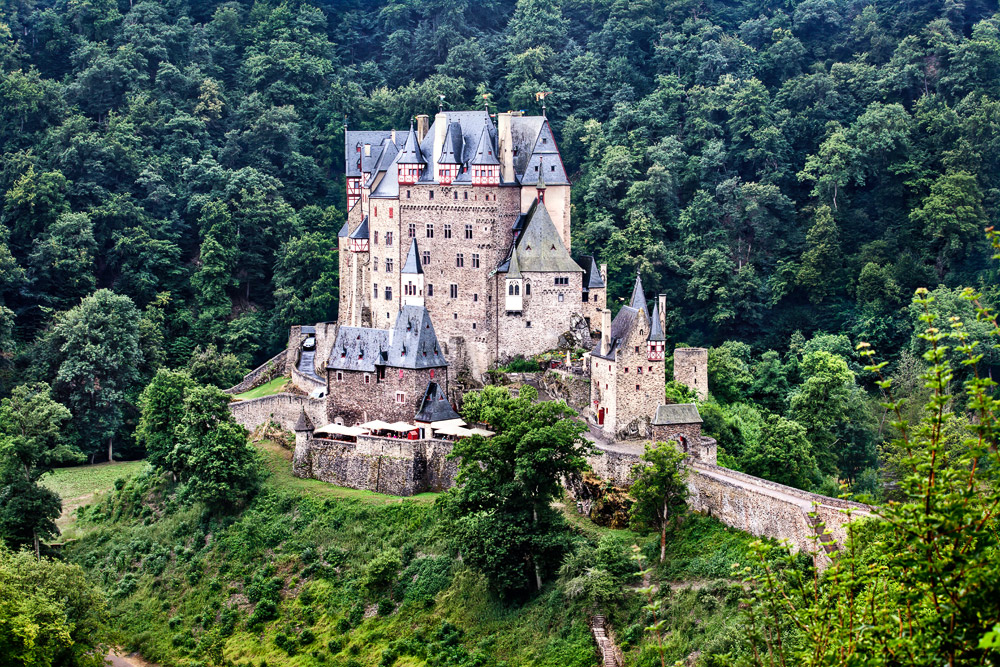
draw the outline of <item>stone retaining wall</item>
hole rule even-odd
[[[276,377],[286,374],[286,367],[287,349],[280,352],[266,362],[247,374],[241,382],[233,387],[225,390],[225,393],[234,395],[248,391],[268,382]]]
[[[452,443],[439,440],[405,440],[359,435],[357,444],[325,439],[312,438],[296,448],[294,473],[300,477],[311,477],[341,486],[400,496],[408,496],[428,491],[442,491],[453,486],[457,472],[457,461],[447,459],[453,448]]]
[[[253,399],[231,402],[229,407],[236,421],[251,431],[269,421],[274,421],[287,430],[292,430],[303,408],[315,426],[326,424],[325,399],[316,399],[284,393]]]

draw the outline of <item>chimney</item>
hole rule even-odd
[[[602,312],[602,327],[601,332],[602,338],[601,351],[604,356],[606,356],[610,353],[611,341],[611,312],[609,308],[605,308]]]
[[[429,129],[429,116],[426,114],[421,114],[416,116],[417,125],[416,130],[418,143],[423,141]]]
[[[391,133],[391,140],[394,145],[396,142],[396,130],[392,128]]]
[[[659,312],[660,324],[662,331],[666,334],[665,318],[666,306],[666,294],[658,294],[658,300]]]
[[[512,121],[513,113],[509,111],[507,113],[497,113],[498,129],[498,158],[501,164],[501,177],[504,182],[514,182],[513,148],[512,133]]]
[[[367,143],[365,144],[364,145],[364,153],[365,157],[370,157],[371,153],[371,145]]]
[[[435,117],[434,128],[435,126],[435,133],[433,147],[432,176],[436,180],[438,171],[438,163],[447,131],[447,127],[448,123],[447,116],[444,112],[439,112]]]
[[[603,282],[607,287],[607,264],[600,264],[600,274]]]

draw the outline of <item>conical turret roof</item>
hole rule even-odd
[[[423,272],[421,263],[419,259],[417,244],[415,239],[412,239],[410,247],[403,267],[401,273],[406,274],[422,274]]]
[[[428,164],[422,154],[412,122],[404,145],[397,159],[397,164]]]
[[[644,292],[639,272],[637,271],[635,284],[629,306],[637,310],[642,310],[649,318],[649,312],[647,306],[647,301]]]
[[[499,162],[494,152],[492,141],[486,126],[484,125],[476,152],[470,162],[473,165],[499,165]]]
[[[650,333],[648,339],[651,342],[664,342],[666,339],[665,334],[661,325],[658,304],[654,303],[654,306],[651,317]]]
[[[293,429],[295,432],[312,431],[314,427],[309,417],[302,407],[299,417]]]
[[[461,164],[462,140],[461,127],[456,123],[449,123],[445,132],[445,136],[440,155],[438,159],[438,164]]]
[[[521,279],[522,277],[519,266],[519,262],[517,256],[518,255],[516,245],[512,252],[508,270],[507,273],[507,279]]]

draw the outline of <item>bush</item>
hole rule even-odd
[[[387,598],[382,598],[378,603],[377,613],[381,616],[386,616],[391,615],[395,608],[395,606],[391,599]]]

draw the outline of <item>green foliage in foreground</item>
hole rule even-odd
[[[106,610],[102,595],[80,567],[44,558],[40,560],[28,552],[13,553],[0,544],[0,663],[8,667],[103,667],[104,647],[99,644],[105,637]]]
[[[276,469],[260,494],[237,516],[221,517],[179,501],[169,480],[147,471],[122,484],[100,504],[81,511],[81,539],[68,547],[68,557],[86,568],[90,577],[107,591],[115,641],[166,667],[222,664],[318,667],[322,665],[530,665],[588,667],[596,662],[596,651],[586,620],[596,608],[606,613],[618,632],[630,664],[647,664],[649,657],[640,600],[628,587],[638,584],[628,555],[635,542],[651,557],[658,552],[658,539],[600,528],[576,514],[566,514],[572,546],[557,579],[549,582],[537,596],[520,606],[502,605],[490,592],[487,579],[454,558],[441,534],[438,510],[425,501],[346,492],[318,482],[289,477],[289,456],[267,449]],[[708,519],[691,515],[668,532],[666,560],[654,575],[668,608],[675,611],[676,627],[667,657],[680,660],[706,645],[728,648],[739,636],[731,565],[748,562],[750,538]]]
[[[880,509],[881,522],[853,527],[844,550],[823,576],[777,564],[749,577],[751,589],[748,618],[755,650],[753,664],[846,665],[997,665],[1000,655],[992,634],[1000,620],[1000,530],[996,513],[1000,500],[997,472],[1000,468],[1000,399],[995,392],[996,382],[977,371],[982,354],[957,317],[943,323],[931,310],[932,298],[922,289],[916,302],[924,311],[927,370],[923,377],[930,392],[918,422],[907,420],[902,403],[892,396],[892,380],[880,380],[900,435],[892,445],[898,456],[899,500]],[[963,356],[962,364],[975,373],[964,383],[968,409],[975,418],[969,421],[954,409],[952,351]],[[979,295],[969,289],[965,297],[977,306],[977,320],[992,324],[994,337],[1000,336],[996,314],[980,306]],[[760,546],[761,559],[774,558],[775,548]],[[990,234],[999,251],[1000,235]],[[868,367],[880,373],[885,364]]]

